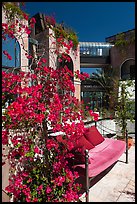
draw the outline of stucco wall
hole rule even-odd
[[[21,51],[21,70],[26,71],[28,71],[28,60],[25,55],[26,51],[25,50],[28,50],[28,36],[25,32],[22,36],[22,38],[19,38],[18,35],[16,37],[20,45]],[[6,194],[5,191],[4,193],[5,189],[5,188],[9,183],[8,178],[9,180],[9,170],[10,166],[8,161],[6,161],[6,162],[2,167],[2,188],[4,191],[2,191],[2,202],[9,202],[9,198]],[[7,19],[6,21],[4,10],[2,10],[2,23],[7,23]],[[2,152],[3,154],[9,150],[4,146],[2,146],[3,149],[3,147],[6,149],[4,150],[2,149]],[[23,23],[26,25],[28,25],[28,21],[27,23],[26,19]],[[22,43],[24,46],[24,50],[23,48],[21,45]]]
[[[81,87],[81,83],[80,82],[76,82],[75,80],[74,84],[75,88],[75,96],[80,102],[81,100],[81,95],[80,97]]]
[[[28,72],[29,68],[28,69],[29,61],[26,56],[25,53],[26,55],[26,51],[28,51],[29,47],[28,38],[28,34],[24,33],[22,34],[22,38],[19,38],[19,40],[17,36],[18,41],[20,44],[20,45],[23,44],[23,48],[21,45],[21,70],[27,72]],[[25,19],[23,22],[24,25],[28,26],[28,23]]]
[[[9,198],[5,192],[6,192],[5,189],[6,185],[7,187],[9,183],[8,179],[9,177],[9,168],[10,168],[8,160],[7,159],[5,163],[2,167],[2,188],[4,191],[2,193],[2,202],[6,202],[9,201]],[[9,153],[8,152],[8,148],[4,145],[5,146],[1,145],[3,146],[1,147],[6,149],[2,149],[2,153],[5,154]]]

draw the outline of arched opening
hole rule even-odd
[[[9,35],[6,35],[6,40],[3,39],[2,41],[2,68],[3,70],[7,70],[7,68],[9,72],[10,71],[16,68],[20,68],[21,66],[21,50],[20,45],[17,39],[15,38],[11,38],[7,36]],[[5,54],[3,52],[6,51],[11,57],[10,61]]]
[[[63,57],[62,54],[58,56],[57,59],[57,68],[60,68],[65,66],[66,65],[71,72],[74,73],[74,68],[72,58],[68,55],[67,54],[63,54]],[[72,77],[71,80],[74,81],[74,77]]]
[[[17,39],[16,38],[12,38],[7,35],[5,35],[6,39],[5,41],[3,38],[2,43],[2,70],[8,72],[15,72],[13,73],[18,74],[19,69],[20,71],[21,63],[21,50],[20,45]],[[4,108],[8,106],[8,105],[14,101],[17,96],[17,94],[7,94],[5,98],[6,99],[2,101],[2,107]],[[11,56],[11,59],[10,57],[8,58],[7,56]],[[4,54],[5,53],[7,54]]]
[[[135,78],[135,59],[131,58],[130,59],[126,59],[121,65],[121,70],[120,68],[121,72],[121,79],[124,80],[130,80],[128,79],[134,80]]]
[[[57,57],[57,69],[64,68],[66,65],[67,67],[70,71],[70,78],[73,84],[74,84],[74,78],[75,77],[71,76],[71,72],[73,76],[74,72],[74,69],[73,62],[70,56],[66,54],[63,53],[61,54]],[[61,89],[63,88],[58,88],[58,91],[60,95],[64,95],[65,94],[65,90]],[[72,92],[69,93],[72,95],[74,95],[74,93]]]

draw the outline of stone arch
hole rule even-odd
[[[123,62],[122,63],[120,66],[120,77],[122,80],[135,79],[135,59],[134,58],[131,58],[127,59]]]

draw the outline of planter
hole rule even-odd
[[[128,149],[135,144],[134,143],[134,142],[132,137],[129,137],[128,140]]]
[[[132,145],[133,147],[134,142],[132,137],[128,137],[128,150]],[[126,141],[126,138],[122,138],[121,136],[117,136],[117,139],[120,140]]]

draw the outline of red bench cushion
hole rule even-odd
[[[123,154],[126,149],[126,145],[125,141],[122,141],[110,138],[105,138],[105,140],[101,143],[93,148],[94,149],[89,150],[89,164],[88,169],[89,173],[89,177],[93,177],[97,175],[106,169],[118,160],[121,155]],[[82,175],[84,175],[85,171],[84,172],[85,167],[85,163],[82,164],[74,166],[78,172]]]
[[[90,128],[86,128],[84,135],[87,140],[92,144],[95,146],[103,142],[104,140],[104,138],[100,133],[95,126],[91,126]]]

